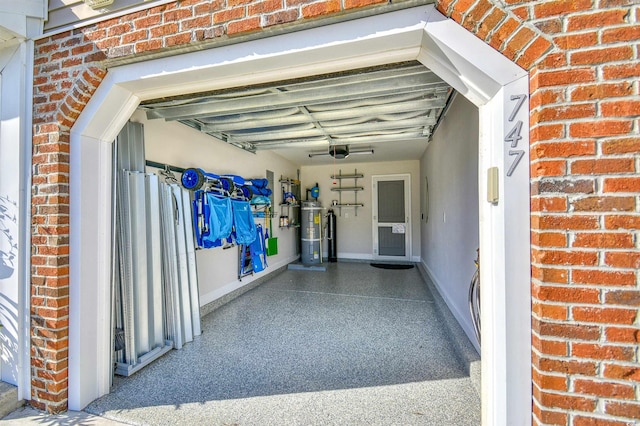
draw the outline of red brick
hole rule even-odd
[[[534,420],[536,418],[540,420],[541,424],[548,425],[564,425],[568,424],[568,414],[565,412],[557,411],[553,411],[545,409],[541,409],[535,401],[534,402],[533,406]]]
[[[572,13],[582,10],[587,10],[592,6],[591,0],[559,0],[538,4],[534,4],[534,16],[537,18],[541,18]]]
[[[264,27],[267,27],[292,22],[299,18],[299,12],[295,8],[290,10],[280,11],[265,16],[264,21]]]
[[[284,6],[282,0],[266,0],[260,2],[249,4],[247,8],[247,12],[248,16],[255,15],[272,12],[280,9]]]
[[[305,18],[310,18],[336,13],[340,11],[341,5],[340,0],[327,0],[313,3],[302,8],[302,16]]]
[[[611,47],[604,49],[581,50],[569,54],[569,61],[571,65],[595,65],[604,63],[628,60],[632,59],[634,54],[632,46],[622,46],[620,47]]]
[[[629,133],[632,127],[633,121],[603,120],[599,121],[591,120],[593,121],[574,123],[570,124],[569,129],[569,134],[573,137],[579,138],[600,137],[604,137]]]
[[[572,282],[576,284],[584,284],[618,286],[631,286],[636,284],[636,277],[634,272],[611,271],[589,270],[584,270],[576,269],[572,271]]]
[[[566,50],[569,49],[575,49],[593,46],[596,46],[598,43],[598,35],[594,30],[593,32],[583,33],[563,33],[555,37],[554,36],[554,41],[558,47]]]
[[[595,74],[592,68],[574,68],[576,69],[566,70],[542,71],[538,77],[538,83],[540,87],[563,86],[570,84],[583,83],[589,83],[595,81]]]
[[[150,29],[150,35],[152,38],[156,38],[171,34],[175,34],[178,30],[178,23],[169,23],[163,25],[157,26]]]
[[[630,192],[635,193],[640,192],[640,177],[628,177],[624,178],[605,178],[603,188],[604,192]]]
[[[577,416],[573,418],[573,426],[631,426],[629,422],[624,421],[620,421],[607,419],[590,417]]]
[[[345,10],[364,7],[382,3],[386,2],[386,0],[345,0],[344,2],[344,6]]]
[[[532,154],[531,159],[542,158],[566,158],[576,156],[595,155],[596,151],[596,143],[592,140],[585,140],[581,141],[566,142],[542,142],[534,145],[531,150]]]
[[[532,267],[532,277],[537,279],[546,283],[552,283],[567,284],[569,274],[567,269],[559,268],[551,268],[543,267],[541,268],[534,265]]]
[[[635,153],[640,152],[640,138],[633,137],[631,138],[625,138],[606,141],[602,143],[602,153],[608,155],[612,154],[616,154]]]
[[[566,376],[556,375],[551,375],[543,374],[538,372],[534,369],[532,375],[533,381],[539,385],[539,387],[547,390],[564,391],[568,391],[568,381]]]
[[[554,34],[558,33],[562,31],[563,24],[561,19],[557,18],[551,18],[535,21],[535,25],[538,29],[544,33],[549,34]]]
[[[612,159],[602,158],[604,159],[582,160],[578,160],[571,162],[571,174],[599,174],[630,173],[635,171],[635,165],[632,158],[618,158]]]
[[[189,43],[191,40],[191,32],[185,32],[187,33],[183,33],[165,37],[164,42],[165,46],[170,47],[170,46],[181,45]]]
[[[238,7],[236,8],[228,9],[217,12],[213,14],[213,22],[218,23],[225,22],[242,18],[245,16],[245,7]],[[260,19],[258,18],[252,18],[255,19]]]
[[[633,84],[630,82],[622,82],[620,83],[610,83],[606,84],[604,83],[593,85],[582,85],[571,90],[571,100],[576,101],[580,101],[600,99],[605,99],[613,97],[629,96],[633,94]]]
[[[605,229],[640,229],[640,216],[635,216],[609,215],[605,217]]]
[[[193,11],[189,8],[182,8],[180,9],[176,9],[164,12],[163,15],[163,20],[165,23],[170,22],[178,21],[189,18],[189,17],[193,16]]]
[[[476,36],[485,41],[491,31],[498,27],[498,26],[502,21],[507,16],[506,13],[498,8],[494,8],[479,24],[477,29]]]
[[[576,374],[590,376],[595,376],[597,371],[597,363],[590,361],[566,360],[562,360],[546,358],[541,358],[539,361],[539,367],[542,371],[551,372],[556,372],[566,374]]]
[[[625,17],[629,11],[622,9],[615,10],[609,10],[599,11],[595,13],[580,14],[567,17],[567,31],[580,31],[593,28],[598,29],[608,26],[623,24],[625,23]]]
[[[212,19],[210,14],[205,16],[200,16],[192,19],[184,20],[180,21],[180,27],[182,31],[190,30],[196,28],[209,28],[212,24]]]
[[[600,331],[599,327],[595,326],[577,325],[571,324],[540,321],[537,330],[541,336],[556,337],[568,339],[591,340],[597,340],[600,336]],[[567,355],[563,352],[559,353],[551,353],[555,355]],[[533,328],[536,329],[535,325]],[[557,350],[557,345],[555,347]]]
[[[640,403],[620,402],[611,401],[607,401],[605,407],[605,413],[626,418],[640,419]]]
[[[568,205],[566,197],[535,197],[531,199],[531,208],[532,212],[566,212],[568,208]]]
[[[571,342],[571,357],[585,358],[599,360],[633,361],[635,354],[635,349],[630,346],[598,345],[599,344],[576,342]]]
[[[559,408],[568,409],[591,412],[595,410],[596,404],[596,400],[591,398],[566,394],[557,394],[541,392],[541,403],[546,406],[552,408]]]
[[[501,47],[506,40],[520,27],[519,22],[514,19],[508,16],[501,24],[499,28],[496,30],[488,41],[490,45],[497,50],[501,50]]]
[[[540,287],[536,294],[533,295],[540,300],[547,301],[571,303],[591,303],[595,304],[599,303],[600,297],[599,298],[600,292],[596,289],[592,289],[556,286],[545,285]]]
[[[532,94],[530,98],[530,107],[532,110],[540,106],[560,103],[565,101],[564,90],[559,89],[555,88],[549,89],[541,89]]]
[[[640,40],[640,26],[635,26],[631,27],[627,27],[617,28],[605,29],[602,34],[602,43],[617,43],[625,41],[635,41]]]
[[[582,216],[574,215],[572,216],[552,216],[532,217],[532,229],[558,230],[592,230],[599,229],[599,219],[595,216]]]
[[[566,233],[552,232],[543,232],[545,233],[532,232],[532,244],[537,246],[546,247],[567,247],[567,237]]]
[[[560,320],[566,320],[568,317],[569,310],[567,306],[559,305],[547,304],[534,301],[532,307],[532,311],[541,318],[547,319]],[[565,350],[562,354],[566,354]],[[545,350],[546,353],[550,353],[549,352]]]
[[[574,247],[608,248],[633,248],[635,244],[633,236],[631,233],[613,233],[609,234],[605,233],[577,233],[571,246]]]
[[[538,65],[541,70],[556,70],[560,68],[566,67],[568,63],[567,60],[567,52],[562,51],[560,52],[551,52],[544,56]],[[532,83],[531,90],[538,89]],[[550,85],[547,81],[544,86],[548,86]]]
[[[531,184],[531,195],[548,194],[555,194],[559,193],[566,194],[589,194],[595,192],[595,181],[592,179],[582,178],[584,179],[576,179],[566,177],[568,178],[547,178]]]
[[[632,366],[613,364],[604,364],[604,371],[603,376],[606,378],[634,381],[640,382],[640,368],[636,365]]]
[[[570,204],[573,206],[574,211],[587,211],[610,212],[635,211],[636,201],[634,197],[585,197],[574,201]]]
[[[451,11],[451,18],[458,23],[462,24],[462,16],[468,12],[472,4],[473,4],[473,0],[458,0],[453,4],[453,8]]]
[[[592,395],[606,398],[629,399],[634,399],[635,393],[633,386],[627,384],[623,384],[610,382],[602,382],[589,379],[584,379],[576,378],[574,382],[574,390],[576,393]]]
[[[609,304],[624,305],[631,306],[640,307],[640,291],[634,290],[611,290],[606,292],[605,293],[605,303]]]
[[[468,29],[473,32],[478,25],[478,24],[482,22],[482,17],[494,6],[487,0],[480,0],[477,4],[472,7],[469,11],[462,22],[462,26]]]
[[[595,117],[596,113],[595,104],[589,103],[590,104],[571,105],[547,107],[542,109],[539,114],[540,114],[539,121],[542,122],[563,120],[579,118]]]
[[[553,176],[562,176],[566,174],[566,161],[562,160],[552,160],[550,161],[537,161],[531,164],[531,168],[530,172],[532,177]]]
[[[634,100],[635,101],[627,100],[616,100],[618,101],[607,102],[603,102],[601,105],[602,116],[609,117],[635,117],[640,115],[640,101]]]
[[[231,22],[228,25],[227,30],[227,34],[231,35],[259,30],[260,28],[260,17],[252,17],[243,20]]]
[[[515,58],[520,51],[534,38],[535,34],[532,30],[525,26],[521,26],[509,40],[502,53],[509,58]]]
[[[149,16],[139,19],[133,21],[134,28],[138,30],[152,27],[161,23],[161,19],[163,18],[159,14],[155,15]]]
[[[582,307],[577,306],[572,308],[572,313],[574,320],[587,322],[598,323],[623,324],[632,324],[635,320],[638,311],[632,309],[610,308]]]
[[[606,341],[612,343],[618,342],[623,343],[632,343],[636,344],[640,343],[640,328],[620,327],[606,327],[605,330]]]
[[[598,256],[596,252],[571,251],[553,250],[542,250],[532,249],[532,255],[535,262],[548,265],[567,265],[590,266],[596,265],[598,261]]]
[[[135,52],[138,53],[142,53],[148,51],[156,50],[161,48],[162,46],[162,40],[158,39],[155,40],[143,41],[135,44]]]
[[[640,77],[640,64],[630,63],[626,63],[624,64],[604,66],[603,69],[603,75],[606,80],[614,80],[618,79]]]

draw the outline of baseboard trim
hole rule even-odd
[[[455,348],[460,361],[469,375],[473,385],[479,396],[481,396],[481,359],[478,350],[471,341],[447,303],[443,297],[440,290],[431,275],[427,266],[422,261],[416,265],[425,283],[429,287],[434,298],[436,307],[443,321],[444,325],[449,331],[447,334]]]

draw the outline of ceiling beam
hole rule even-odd
[[[367,98],[382,97],[404,93],[412,93],[444,85],[438,76],[432,73],[425,74],[403,78],[398,77],[380,80],[375,82],[367,81],[357,82],[347,86],[331,86],[318,90],[317,88],[300,90],[292,92],[272,93],[237,99],[232,99],[152,109],[147,111],[147,118],[152,119],[179,120],[187,118],[197,118],[224,113],[228,115],[250,112],[271,110],[275,108],[297,107],[303,105],[309,107],[315,104],[332,103]]]

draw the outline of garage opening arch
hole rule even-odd
[[[531,330],[529,242],[528,92],[528,74],[456,23],[444,17],[432,6],[424,6],[292,33],[111,68],[71,130],[71,223],[69,365],[69,409],[81,409],[94,399],[110,391],[110,259],[112,142],[141,101],[174,95],[256,84],[412,60],[417,60],[437,74],[480,109],[479,154],[480,246],[485,262],[481,271],[483,315],[482,378],[483,424],[529,424],[531,409]],[[487,170],[493,167],[499,170],[499,198],[496,204],[487,202]]]

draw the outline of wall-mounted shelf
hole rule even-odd
[[[363,203],[358,203],[357,196],[358,192],[363,191],[364,187],[358,185],[358,179],[364,178],[364,174],[358,173],[356,168],[353,174],[342,174],[341,169],[338,175],[332,175],[331,179],[338,180],[339,186],[331,188],[331,191],[338,192],[339,201],[334,207],[338,207],[340,216],[342,212],[342,208],[354,208],[356,217],[357,215],[357,207],[364,207]],[[353,192],[353,202],[343,202],[342,197],[342,192]],[[353,186],[342,186],[342,181],[349,179],[353,180]]]
[[[282,189],[282,202],[279,204],[280,208],[280,213],[279,226],[281,229],[296,228],[300,227],[299,211],[300,203],[300,181],[293,179],[281,177],[279,181]]]
[[[331,188],[332,191],[340,192],[345,191],[351,191],[355,192],[364,190],[364,188],[362,187],[340,187],[336,188]]]

